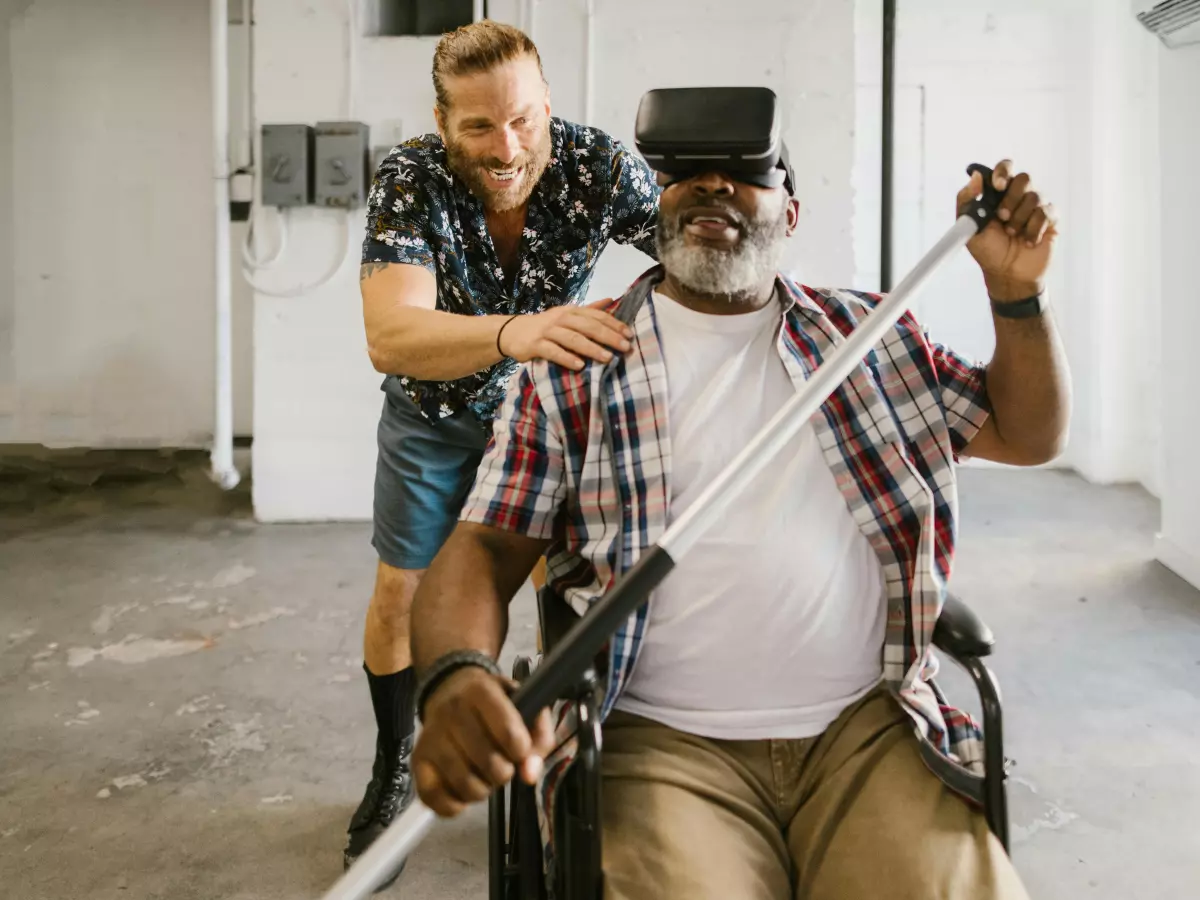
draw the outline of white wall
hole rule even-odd
[[[1200,299],[1197,292],[1196,257],[1200,241],[1200,183],[1195,175],[1200,152],[1200,44],[1172,50],[1160,49],[1160,145],[1162,156],[1162,211],[1161,230],[1163,309],[1162,322],[1162,369],[1161,395],[1164,472],[1162,498],[1162,531],[1156,548],[1159,559],[1200,589],[1200,468],[1195,461],[1200,443],[1200,396],[1196,366],[1196,335],[1200,333]],[[1152,400],[1157,391],[1143,396]]]
[[[702,83],[765,83],[775,87],[786,100],[785,123],[805,209],[792,260],[812,282],[848,283],[854,274],[851,235],[854,104],[853,5],[842,0],[746,0],[736,5],[714,0],[606,0],[596,4],[595,123],[629,141],[638,97],[650,87]],[[363,219],[361,211],[353,217],[355,248],[332,284],[297,300],[256,297],[254,492],[256,515],[265,520],[366,518],[370,515],[376,428],[382,397],[367,358],[355,272]],[[335,0],[305,3],[304,15],[297,15],[294,0],[257,0],[256,105],[260,122],[309,122],[345,116],[345,5]],[[400,120],[407,136],[433,128],[429,66],[436,39],[370,38],[359,45],[357,117],[379,132]],[[584,3],[541,2],[533,29],[551,86],[555,114],[577,120],[583,115]],[[267,286],[283,287],[316,278],[339,248],[338,213],[309,209],[296,213],[287,263]],[[592,296],[618,294],[648,263],[638,252],[609,248],[593,283]],[[492,18],[517,23],[518,3],[491,1]],[[266,211],[262,228],[270,228],[276,214]]]
[[[0,433],[2,433],[7,412],[15,404],[15,365],[13,348],[15,315],[13,248],[15,218],[13,208],[13,130],[12,109],[13,87],[10,48],[10,23],[12,18],[24,12],[33,0],[0,0]]]
[[[949,225],[955,191],[965,182],[965,164],[975,160],[990,165],[1007,156],[1033,175],[1037,187],[1055,203],[1063,222],[1049,288],[1074,375],[1076,405],[1069,448],[1057,465],[1072,466],[1096,482],[1140,481],[1155,491],[1158,483],[1157,418],[1151,387],[1158,379],[1157,139],[1156,40],[1135,21],[1127,0],[1012,0],[1003,4],[984,0],[905,0],[897,14],[894,276],[897,280]],[[860,288],[878,290],[881,3],[859,0],[859,128],[855,246]],[[965,251],[928,286],[915,309],[937,338],[972,357],[987,360],[995,348],[991,320],[979,272]]]
[[[5,400],[12,391],[13,368],[12,331],[14,314],[12,250],[13,229],[12,200],[13,181],[12,174],[12,84],[9,45],[9,0],[0,5],[0,418],[9,402]]]
[[[0,440],[86,446],[205,445],[211,437],[213,413],[213,270],[208,3],[193,0],[35,0],[12,24],[8,40],[12,75],[14,300],[8,390],[0,389]]]

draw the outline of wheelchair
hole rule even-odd
[[[600,827],[600,729],[599,712],[603,670],[594,664],[559,696],[579,705],[578,755],[563,777],[556,795],[554,846],[557,861],[552,870],[554,900],[600,900],[603,892]],[[1006,780],[1009,764],[1003,754],[1002,715],[998,683],[982,659],[992,653],[995,638],[981,619],[960,599],[948,595],[935,629],[933,645],[969,673],[981,698],[986,772],[982,777],[948,768],[932,748],[922,747],[929,763],[955,790],[983,809],[989,827],[1007,851],[1009,844]],[[516,781],[492,796],[489,803],[489,900],[547,900],[551,896],[545,875],[535,788]],[[537,594],[543,651],[549,653],[581,617],[547,586]],[[523,682],[534,668],[531,658],[522,656],[514,662],[513,679]]]

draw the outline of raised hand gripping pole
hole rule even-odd
[[[669,526],[657,544],[642,553],[638,562],[552,651],[513,695],[513,701],[527,723],[558,698],[563,689],[587,669],[620,626],[633,614],[709,526],[720,519],[726,508],[795,436],[834,391],[899,320],[929,277],[994,217],[1002,197],[992,184],[992,169],[973,163],[966,172],[982,174],[983,194],[972,201],[946,233],[901,282],[830,355],[805,384],[679,518]],[[332,887],[322,900],[364,900],[397,869],[433,826],[436,815],[417,799]]]

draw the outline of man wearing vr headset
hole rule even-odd
[[[628,347],[628,329],[603,310],[579,308],[599,256],[609,239],[636,246],[651,254],[658,190],[645,163],[604,132],[553,118],[537,49],[527,35],[508,25],[484,20],[443,36],[434,54],[433,73],[439,134],[422,136],[398,146],[379,167],[370,195],[360,280],[368,347],[386,395],[379,424],[373,540],[380,561],[366,620],[363,660],[379,730],[372,779],[350,824],[345,864],[359,856],[412,797],[410,769],[415,682],[409,648],[409,607],[416,584],[454,524],[479,462],[507,382],[520,361],[543,357],[571,369]]]
[[[955,458],[974,456],[1022,466],[1045,462],[1061,451],[1069,413],[1069,380],[1060,343],[1042,295],[1055,229],[1054,212],[1006,160],[996,167],[992,183],[1004,195],[998,218],[969,242],[992,300],[997,350],[988,366],[976,366],[930,340],[907,314],[824,404],[795,441],[704,535],[609,644],[604,701],[602,838],[605,896],[834,900],[1027,898],[1025,890],[981,813],[951,791],[934,770],[979,769],[981,752],[973,724],[934,694],[931,640],[952,559],[956,531]],[[639,143],[664,184],[656,233],[661,266],[646,274],[612,310],[635,328],[634,348],[614,363],[574,372],[544,361],[529,364],[514,378],[462,521],[429,570],[417,594],[414,654],[423,679],[418,701],[425,725],[413,759],[419,794],[436,812],[452,816],[516,775],[542,787],[546,810],[571,754],[568,716],[556,735],[546,712],[527,730],[493,661],[505,638],[508,603],[544,551],[552,587],[582,613],[637,561],[878,302],[873,294],[802,287],[777,273],[781,253],[799,218],[796,183],[773,124],[763,129],[769,152],[698,162],[679,120],[714,146],[739,109],[764,96],[666,91],[649,103],[649,122],[639,121]],[[984,188],[977,173],[957,197],[960,210]]]

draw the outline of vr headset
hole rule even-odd
[[[658,88],[645,94],[639,105],[635,129],[635,144],[650,167],[668,177],[668,184],[711,171],[720,171],[739,181],[770,188],[784,186],[789,194],[794,194],[795,182],[781,134],[778,100],[774,92],[764,87]]]

